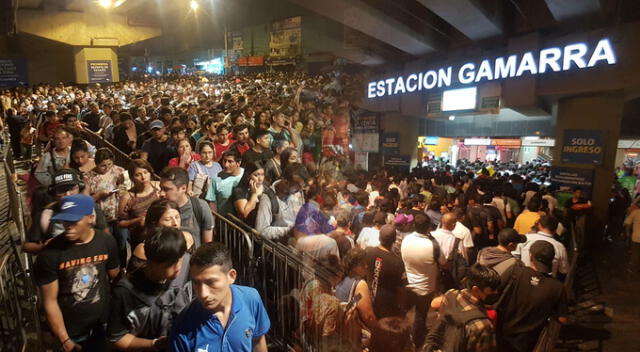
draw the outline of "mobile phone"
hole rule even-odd
[[[351,310],[362,298],[362,296],[359,292],[358,294],[354,295],[352,299],[350,301],[345,308],[345,312],[347,312]]]

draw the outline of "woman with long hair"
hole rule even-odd
[[[359,322],[360,328],[364,328],[373,331],[376,329],[378,322],[373,309],[373,301],[370,293],[370,289],[367,283],[366,278],[368,271],[366,259],[366,251],[357,247],[350,250],[342,261],[343,278],[336,286],[335,294],[341,303],[348,303],[352,301],[355,296],[359,296],[360,298],[355,305],[357,317],[354,319]],[[351,329],[349,334],[354,341],[360,341],[360,337],[351,335],[352,334],[356,335],[361,334],[361,329]]]
[[[141,240],[132,250],[132,255],[127,268],[129,272],[137,270],[145,264],[146,258],[144,251],[144,240],[150,237],[156,232],[158,227],[167,227],[180,229],[185,238],[187,249],[183,263],[187,263],[191,253],[195,250],[195,243],[191,234],[187,231],[181,229],[181,220],[178,204],[170,200],[160,199],[153,202],[149,207],[144,222],[144,227],[142,233]],[[188,276],[188,265],[184,264],[176,280],[182,283],[186,283]]]
[[[180,167],[185,169],[189,169],[191,162],[197,161],[201,159],[200,155],[193,153],[190,142],[187,138],[179,140],[176,144],[176,152],[178,156],[170,159],[168,163],[168,167]]]
[[[221,165],[215,161],[215,149],[213,144],[208,141],[200,141],[197,146],[200,157],[200,160],[192,162],[188,169],[189,181],[189,192],[196,197],[206,194],[211,181],[222,169]]]
[[[69,165],[70,167],[79,171],[83,174],[87,173],[95,168],[96,164],[90,154],[89,149],[86,142],[79,138],[74,138],[72,142],[71,149],[71,157]]]
[[[240,218],[249,226],[254,227],[256,219],[259,199],[263,193],[273,192],[265,182],[265,172],[262,163],[258,161],[253,161],[245,165],[243,176],[238,185],[233,190],[232,196],[235,209]],[[271,196],[276,196],[272,194]]]
[[[280,164],[281,170],[285,170],[288,165],[294,163],[298,163],[300,162],[299,158],[299,154],[296,148],[291,147],[287,147],[280,155]]]
[[[130,242],[133,248],[142,241],[142,232],[145,221],[146,211],[152,203],[159,198],[157,189],[153,184],[151,180],[153,173],[152,167],[146,160],[140,159],[133,159],[127,170],[129,176],[133,183],[132,189],[122,194],[119,203],[118,211],[120,220],[118,224],[120,227],[129,229],[131,236]]]

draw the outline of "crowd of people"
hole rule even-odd
[[[417,351],[532,351],[549,319],[566,323],[568,301],[562,281],[570,268],[565,236],[574,219],[589,212],[591,205],[579,188],[561,208],[544,181],[549,169],[545,165],[459,161],[455,166],[435,160],[406,173],[383,168],[368,172],[354,166],[350,159],[347,127],[356,90],[360,90],[357,79],[336,75],[311,76],[297,73],[225,78],[181,77],[85,88],[49,85],[6,91],[0,98],[15,158],[34,162],[30,178],[32,224],[22,249],[35,256],[35,279],[41,290],[44,312],[55,340],[52,347],[66,351],[134,350],[205,351],[266,351],[270,320],[258,290],[235,284],[237,274],[228,249],[216,241],[213,213],[242,220],[266,240],[279,242],[325,266],[335,277],[330,287],[318,286],[312,294],[300,292],[301,338],[320,342],[329,349],[336,344],[353,351],[413,348]],[[100,136],[131,158],[129,165],[117,166],[113,149],[93,146],[81,137],[87,130]],[[617,222],[640,228],[639,213]],[[428,312],[438,312],[437,321],[427,324]]]

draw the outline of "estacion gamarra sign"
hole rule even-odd
[[[465,63],[456,69],[456,76],[460,84],[469,84],[487,81],[531,75],[543,74],[550,71],[555,72],[567,71],[573,69],[581,69],[590,68],[603,63],[610,65],[616,64],[617,59],[609,39],[604,38],[598,41],[594,49],[590,50],[589,45],[585,43],[577,43],[569,44],[563,47],[555,47],[543,49],[536,52],[530,51],[520,55],[501,56],[494,59],[483,59],[478,66],[472,62]],[[367,98],[372,98],[396,95],[452,86],[453,66],[449,66],[421,72],[369,82],[367,88]]]

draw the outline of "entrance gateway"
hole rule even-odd
[[[476,64],[470,62],[462,65],[456,70],[456,77],[461,84],[467,84],[521,76],[525,74],[535,75],[544,73],[550,70],[554,72],[566,71],[574,68],[581,69],[593,67],[602,62],[612,65],[617,63],[616,56],[609,40],[605,38],[600,40],[590,54],[589,46],[585,43],[577,43],[569,44],[563,47],[555,47],[539,50],[534,57],[534,52],[527,52],[521,55],[511,55],[506,58],[501,56],[492,60],[488,59],[482,60],[476,71]],[[404,76],[392,77],[382,80],[369,82],[367,88],[367,98],[372,98],[402,94],[451,86],[452,82],[453,67],[449,66],[424,72],[414,73]]]

